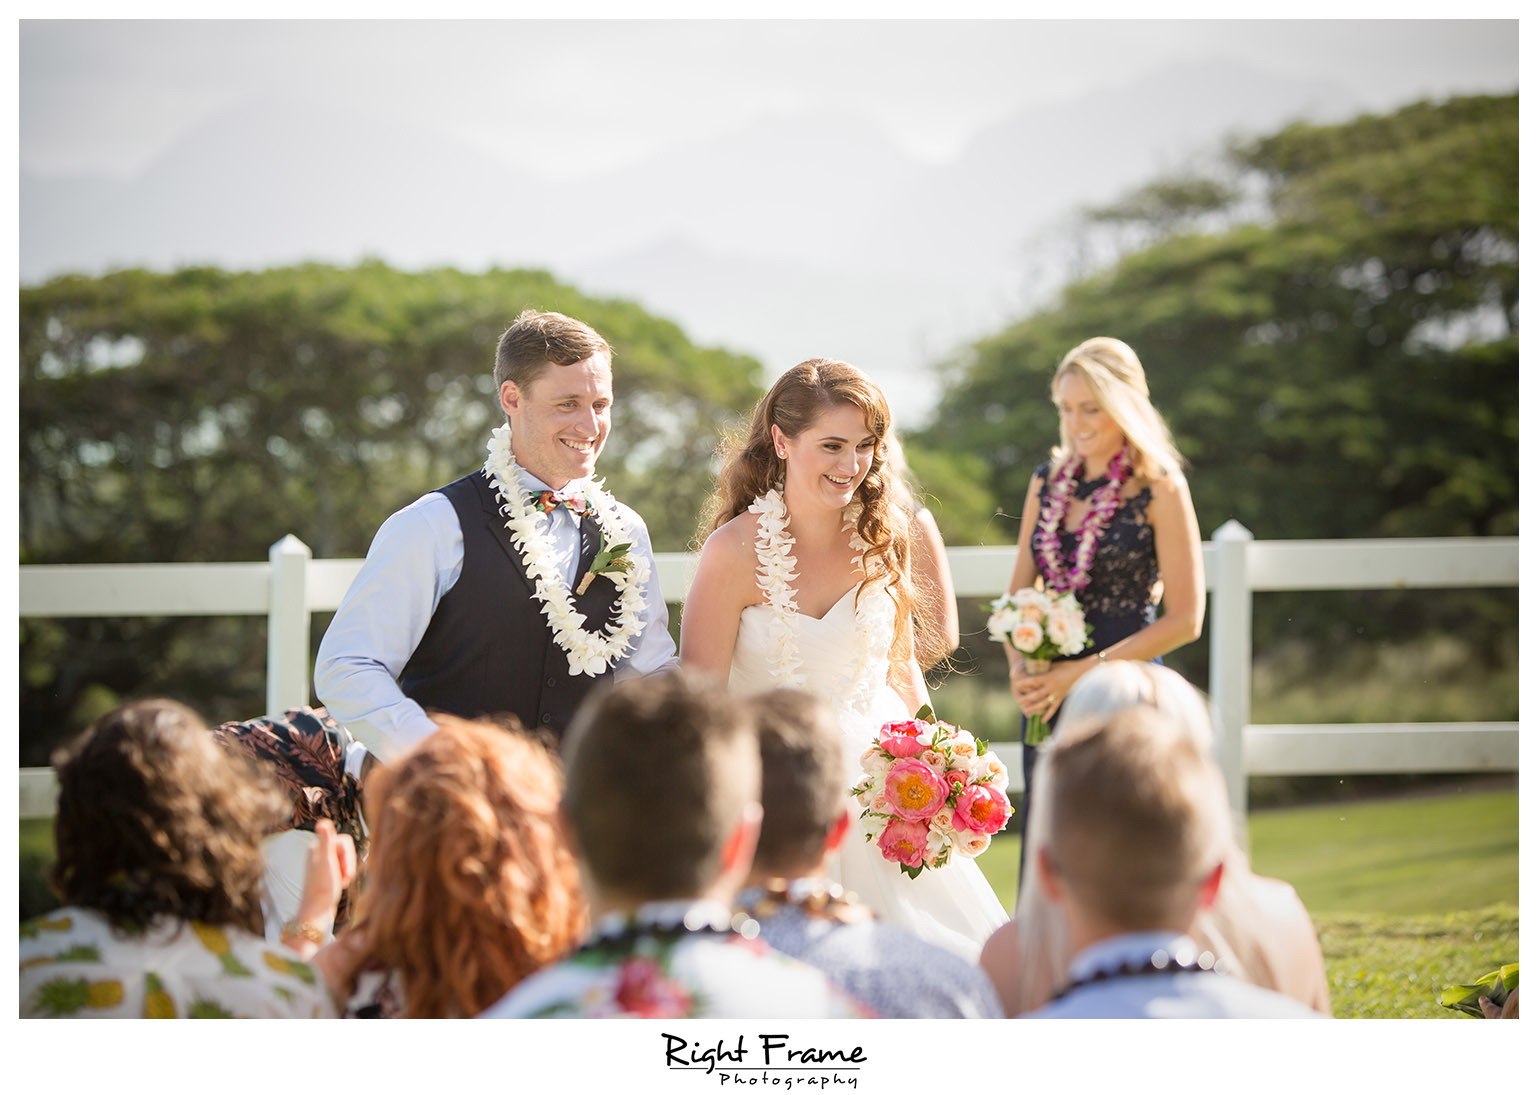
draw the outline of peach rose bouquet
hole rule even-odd
[[[1024,666],[1029,675],[1046,673],[1055,658],[1076,656],[1094,644],[1089,637],[1093,629],[1086,621],[1082,607],[1072,592],[1045,591],[1028,587],[1001,596],[991,603],[987,626],[990,640],[1006,644],[1025,656]],[[1047,724],[1040,714],[1032,714],[1028,719],[1024,741],[1029,745],[1038,745],[1048,737]]]
[[[927,704],[910,720],[884,723],[860,760],[864,776],[850,791],[863,808],[860,819],[866,841],[875,840],[884,858],[897,864],[902,872],[914,879],[926,868],[937,869],[949,863],[954,854],[977,857],[1014,812],[1005,792],[1008,776],[1002,761],[968,731],[938,719]]]

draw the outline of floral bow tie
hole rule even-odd
[[[536,507],[547,514],[557,507],[565,507],[578,517],[585,515],[590,507],[585,495],[545,490],[540,492],[534,502]]]

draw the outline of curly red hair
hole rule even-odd
[[[588,923],[576,865],[556,818],[564,781],[558,760],[546,745],[509,718],[505,726],[435,714],[440,730],[371,776],[366,790],[371,844],[358,927],[360,959],[378,961],[398,973],[404,986],[404,1016],[416,1018],[471,1017],[486,1009],[526,976],[564,955],[580,941]]]

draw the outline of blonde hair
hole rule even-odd
[[[1070,372],[1081,377],[1092,396],[1126,437],[1133,474],[1154,482],[1186,465],[1163,418],[1151,402],[1143,365],[1130,346],[1118,339],[1102,336],[1088,339],[1066,353],[1053,375],[1050,391],[1055,401],[1061,379]],[[1074,447],[1066,424],[1060,420],[1059,444],[1052,449],[1049,475],[1058,471],[1073,455]]]
[[[1175,671],[1153,663],[1118,659],[1097,667],[1078,681],[1066,697],[1058,723],[1058,733],[1065,733],[1078,722],[1102,718],[1132,705],[1145,705],[1174,716],[1180,728],[1208,753],[1213,752],[1214,742],[1210,705],[1200,692]]]

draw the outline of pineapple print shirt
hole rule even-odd
[[[21,1018],[334,1018],[336,1012],[322,980],[310,966],[285,948],[232,926],[216,927],[196,922],[158,921],[141,935],[118,930],[102,913],[79,907],[67,907],[21,925],[19,989]]]

